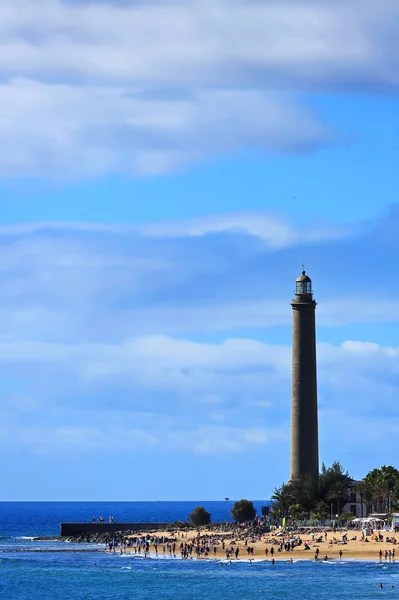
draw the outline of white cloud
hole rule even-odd
[[[364,302],[364,296],[360,294],[356,296],[352,293],[345,298],[333,299],[322,298],[318,310],[318,322],[322,325],[330,326],[345,325],[356,323],[380,323],[395,322],[399,321],[399,302],[394,300],[379,298],[374,299],[370,302]]]
[[[146,223],[134,226],[75,223],[51,223],[4,225],[0,227],[0,280],[2,292],[0,299],[0,332],[27,340],[78,341],[119,341],[131,336],[155,334],[174,336],[192,334],[210,335],[220,332],[245,332],[249,329],[266,330],[274,327],[290,325],[292,317],[289,303],[293,295],[294,281],[300,269],[299,253],[308,255],[313,263],[319,261],[319,273],[314,275],[318,325],[331,327],[367,323],[386,323],[399,321],[399,303],[388,287],[393,278],[380,277],[378,295],[371,301],[363,301],[370,285],[368,277],[354,279],[347,269],[349,255],[353,272],[362,272],[363,254],[368,248],[367,227],[342,227],[308,222],[303,236],[301,227],[279,217],[265,213],[243,213],[239,214],[161,223]],[[326,277],[324,251],[329,261],[331,244],[335,244],[334,270]],[[382,258],[374,252],[376,264]]]
[[[231,215],[226,214],[193,219],[170,222],[166,221],[155,223],[149,223],[140,229],[145,235],[164,238],[193,237],[198,237],[211,233],[229,232],[236,233],[246,233],[257,237],[266,242],[270,248],[277,249],[295,245],[304,245],[308,243],[315,243],[332,239],[338,239],[352,236],[356,234],[358,229],[356,226],[334,226],[330,224],[308,223],[305,232],[303,227],[296,226],[274,215],[258,213],[236,213]]]
[[[396,71],[390,70],[396,61],[395,46],[389,44],[395,40],[397,4],[391,0],[376,3],[354,0],[343,3],[315,2],[311,0],[272,2],[225,0],[189,0],[183,3],[174,1],[126,4],[40,0],[33,5],[27,0],[16,0],[12,3],[2,3],[0,15],[2,48],[0,67],[4,72],[12,72],[22,76],[45,73],[48,77],[78,77],[108,79],[115,81],[176,84],[243,84],[263,75],[266,84],[275,80],[276,73],[284,80],[297,79],[312,82],[334,79],[345,80],[356,71],[366,77],[392,84],[398,81]]]
[[[188,98],[143,100],[137,90],[113,87],[74,86],[67,84],[53,84],[21,79],[0,84],[0,138],[7,151],[0,163],[0,176],[44,176],[48,170],[55,177],[70,177],[95,176],[111,172],[151,175],[166,172],[219,153],[228,153],[247,146],[260,146],[267,150],[278,151],[303,150],[324,144],[329,134],[298,102],[288,98],[256,90],[234,90],[198,91]]]
[[[248,401],[246,405],[260,408],[268,408],[272,406],[272,404],[270,401],[266,400],[256,400],[254,401]]]
[[[0,323],[4,332],[33,339],[55,339],[77,341],[88,338],[95,340],[120,339],[127,335],[146,335],[158,332],[163,335],[182,335],[199,334],[208,336],[233,331],[245,332],[249,329],[257,329],[263,337],[268,336],[268,330],[279,326],[290,327],[292,320],[290,305],[291,296],[288,290],[287,296],[279,299],[251,302],[229,302],[225,300],[218,302],[185,304],[178,305],[128,308],[118,310],[96,307],[92,304],[92,293],[86,293],[83,287],[78,303],[66,297],[59,307],[48,304],[47,299],[42,307],[34,304],[20,308],[10,305],[0,307]],[[325,301],[319,303],[316,316],[318,326],[330,328],[369,324],[397,323],[399,319],[399,302],[394,301],[388,302],[384,301],[374,302],[371,310],[362,303],[362,295],[348,303],[343,300],[338,303]],[[101,327],[94,328],[94,323],[101,322]],[[6,296],[11,299],[10,289]],[[91,291],[95,293],[96,287]]]
[[[88,234],[113,234],[117,236],[128,235],[140,235],[151,238],[159,238],[164,239],[200,237],[209,234],[217,233],[248,234],[261,239],[269,248],[278,249],[291,246],[352,237],[359,233],[360,229],[358,225],[341,226],[315,221],[307,224],[306,230],[277,215],[265,212],[239,212],[241,213],[224,214],[188,219],[181,219],[152,222],[137,225],[113,223],[57,222],[39,222],[6,224],[0,225],[0,236],[25,236],[29,240],[29,234],[49,234],[71,232],[80,232]],[[136,264],[132,257],[130,266],[135,268]],[[98,264],[96,257],[90,257],[94,264]],[[62,260],[69,260],[69,256]]]
[[[185,393],[192,391],[209,394],[208,384],[210,380],[215,390],[220,386],[224,393],[234,391],[237,385],[244,388],[247,383],[257,384],[261,380],[267,378],[267,385],[261,391],[263,398],[252,398],[248,391],[243,401],[258,401],[257,405],[263,407],[265,402],[264,393],[266,388],[273,394],[282,381],[290,380],[291,352],[290,347],[265,344],[253,339],[227,339],[220,343],[202,343],[159,336],[148,336],[127,340],[120,344],[65,344],[25,342],[8,340],[0,340],[0,359],[2,367],[8,369],[16,365],[23,369],[32,365],[36,368],[30,371],[30,376],[34,378],[43,368],[51,381],[51,369],[69,369],[78,382],[117,385],[126,381],[131,386],[181,390]],[[393,377],[398,371],[397,361],[399,354],[399,348],[388,348],[365,342],[346,341],[338,346],[322,343],[318,345],[319,370],[321,378],[328,378],[330,386],[341,390],[342,383],[348,387],[350,377],[361,376],[366,382],[373,373],[379,371]],[[205,395],[205,402],[209,402],[209,396]]]
[[[278,439],[285,439],[284,433],[274,429],[258,428],[237,428],[218,426],[209,426],[186,432],[183,436],[179,435],[178,440],[178,444],[185,448],[189,448],[197,454],[208,454],[213,455],[227,453],[240,453],[251,452]]]
[[[52,443],[59,453],[79,452],[80,444],[86,453],[105,452],[113,440],[133,440],[143,451],[182,454],[187,447],[195,454],[242,453],[268,444],[284,453],[283,435],[289,435],[291,349],[289,331],[292,316],[290,302],[303,248],[308,250],[314,265],[310,270],[316,289],[318,327],[323,326],[320,339],[334,341],[318,345],[321,426],[331,410],[344,411],[351,419],[360,414],[369,422],[383,412],[395,418],[397,411],[399,349],[392,343],[378,344],[391,329],[381,325],[377,339],[372,336],[376,323],[393,323],[399,319],[399,308],[390,278],[383,273],[395,267],[395,239],[390,255],[376,243],[376,236],[366,223],[360,233],[353,228],[350,235],[332,226],[336,238],[309,243],[330,228],[307,224],[306,244],[300,239],[298,227],[275,216],[244,214],[193,221],[145,224],[135,227],[70,224],[3,226],[0,232],[1,265],[0,332],[1,422],[6,440],[21,440],[20,445],[48,453]],[[356,323],[371,323],[358,338]],[[378,288],[369,282],[378,265]],[[285,344],[275,345],[276,333]],[[364,253],[371,257],[365,269]],[[188,339],[194,331],[202,337]],[[373,252],[367,252],[372,238]],[[53,440],[58,431],[58,447]],[[325,267],[331,259],[334,268]]]
[[[96,452],[102,450],[106,450],[111,453],[118,449],[115,440],[128,442],[132,444],[139,444],[151,447],[157,445],[159,440],[153,435],[145,431],[131,427],[124,427],[121,422],[117,428],[100,427],[96,428],[89,424],[81,426],[77,424],[69,426],[58,426],[53,428],[43,425],[34,427],[30,426],[23,426],[5,427],[0,429],[1,437],[1,444],[6,446],[11,443],[30,447],[37,453],[41,454],[64,453],[73,453],[78,455],[84,452]]]
[[[114,439],[138,442],[143,452],[161,446],[164,451],[183,450],[200,454],[253,451],[255,447],[289,440],[289,430],[291,348],[265,344],[252,340],[227,340],[218,344],[197,343],[161,337],[150,337],[129,340],[119,345],[103,344],[78,345],[14,343],[8,340],[0,342],[0,376],[16,377],[27,385],[34,400],[20,401],[3,389],[1,420],[6,432],[3,444],[11,437],[40,452],[84,449],[89,452],[112,445]],[[347,419],[356,420],[360,416],[371,424],[373,417],[397,415],[398,365],[399,348],[385,348],[374,344],[348,341],[338,345],[319,344],[319,394],[321,424],[325,423],[329,414],[344,411]],[[217,393],[217,403],[209,403],[209,396]]]
[[[72,344],[25,342],[0,339],[0,360],[3,365],[12,365],[16,363],[39,365],[46,369],[53,365],[73,367],[84,380],[103,381],[128,377],[139,383],[154,386],[171,384],[183,387],[196,377],[196,372],[215,373],[221,370],[228,370],[228,377],[233,378],[236,371],[257,366],[272,366],[276,372],[285,372],[289,359],[289,349],[268,346],[254,340],[230,339],[218,344],[203,344],[185,340],[176,340],[163,336],[149,336],[127,340],[121,344]]]
[[[197,0],[142,3],[72,2],[56,0],[14,0],[0,5],[0,140],[7,149],[0,160],[0,176],[87,177],[116,172],[145,175],[167,172],[221,153],[227,154],[250,146],[273,152],[303,152],[330,143],[334,136],[296,96],[297,92],[376,89],[395,90],[399,84],[396,44],[399,23],[397,3],[387,0],[377,3],[352,1],[335,3],[307,0],[271,2],[228,0]]]

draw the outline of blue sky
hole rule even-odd
[[[289,475],[291,325],[290,299],[303,261],[313,281],[317,306],[320,458],[327,463],[339,459],[355,478],[384,463],[394,464],[399,451],[399,276],[399,95],[399,6],[393,0],[350,2],[199,0],[130,3],[15,0],[0,7],[0,139],[0,273],[2,293],[0,297],[0,452],[4,471],[0,500],[119,500],[265,498]]]

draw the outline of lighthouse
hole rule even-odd
[[[302,270],[302,274],[296,279],[295,297],[291,303],[293,314],[292,372],[292,410],[290,475],[291,481],[302,481],[306,478],[317,479],[319,471],[318,440],[317,376],[316,353],[316,336],[315,315],[316,303],[313,297],[312,282],[306,272]]]

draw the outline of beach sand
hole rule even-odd
[[[327,555],[328,559],[339,560],[339,552],[342,551],[342,560],[348,559],[367,560],[379,560],[379,553],[381,549],[385,561],[385,550],[389,551],[394,549],[399,561],[399,534],[396,534],[397,545],[385,541],[387,537],[395,539],[395,533],[382,531],[384,542],[376,541],[373,536],[366,537],[367,542],[361,540],[361,532],[352,530],[335,532],[327,532],[327,539],[324,538],[324,534],[316,533],[313,540],[311,533],[300,534],[303,544],[291,551],[278,551],[280,541],[284,538],[287,542],[292,535],[278,536],[279,530],[263,535],[260,540],[252,542],[251,537],[246,538],[248,545],[254,548],[253,554],[248,555],[245,543],[245,538],[240,540],[236,538],[233,548],[240,547],[239,560],[258,560],[263,559],[287,560],[292,559],[296,561],[300,559],[313,560],[318,547],[320,561]],[[179,532],[179,537],[169,532],[157,532],[156,535],[160,537],[164,536],[168,539],[176,538],[176,556],[180,558],[180,543],[189,543],[196,538],[197,532],[192,530],[187,532]],[[205,530],[201,530],[200,536],[218,536],[219,540],[225,539],[227,549],[232,541],[231,534]],[[208,558],[227,559],[221,543],[217,547],[216,555],[214,555],[212,546]],[[163,557],[163,544],[158,544],[158,556]],[[342,543],[342,535],[346,532],[348,543]],[[134,553],[134,548],[127,547],[125,553]],[[310,550],[304,550],[305,542],[310,546]],[[149,549],[152,555],[155,551],[152,544]],[[271,556],[270,548],[274,548],[274,556]],[[316,541],[320,536],[324,539],[320,542]],[[165,555],[169,556],[171,554],[166,550]],[[237,560],[233,556],[231,561]],[[195,552],[191,555],[196,558]],[[143,536],[148,534],[143,531]],[[292,537],[298,537],[295,533]],[[269,552],[265,553],[266,547]]]

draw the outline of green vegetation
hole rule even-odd
[[[395,468],[391,466],[383,466],[379,469],[374,469],[368,473],[362,482],[357,485],[358,492],[361,494],[364,502],[368,508],[381,513],[389,512],[396,509],[399,504],[399,471]]]
[[[194,525],[198,527],[208,525],[211,521],[211,514],[203,507],[198,505],[189,515],[189,519]]]
[[[299,504],[294,504],[289,507],[288,511],[288,515],[291,520],[295,521],[300,520],[305,516],[305,512],[303,507]]]
[[[332,507],[335,514],[340,514],[348,499],[348,492],[352,484],[352,479],[339,462],[334,462],[329,468],[323,465],[318,479],[306,478],[301,481],[295,481],[284,483],[278,488],[276,488],[271,498],[273,511],[276,516],[285,517],[295,520],[306,518],[316,521],[329,517]]]
[[[235,502],[232,508],[231,513],[234,521],[244,522],[249,521],[254,519],[256,515],[256,511],[254,506],[252,502],[245,499],[241,499],[240,501]]]
[[[334,462],[330,467],[322,466],[318,480],[307,479],[285,483],[275,489],[271,498],[273,515],[280,517],[288,517],[293,521],[308,519],[312,521],[320,521],[330,517],[333,513],[339,522],[344,522],[352,518],[351,514],[342,512],[345,504],[349,502],[351,492],[357,492],[365,506],[368,513],[373,512],[386,513],[399,508],[399,471],[391,466],[386,466],[370,471],[362,481],[355,482],[339,462]]]

